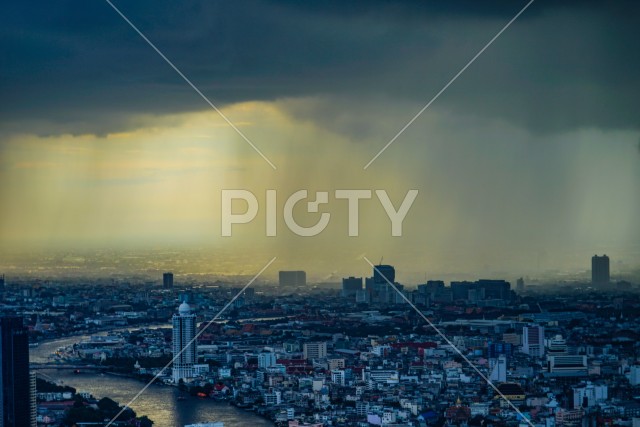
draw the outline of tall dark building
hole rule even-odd
[[[2,427],[32,427],[31,398],[31,377],[29,371],[29,359],[28,330],[24,327],[22,317],[14,316],[0,317],[0,329],[1,333],[0,342],[0,378],[2,386],[0,390],[1,408]]]
[[[469,291],[477,288],[476,284],[472,282],[464,281],[455,281],[451,283],[451,287],[452,297],[454,301],[465,300],[469,300]],[[441,287],[444,288],[444,283]]]
[[[599,285],[608,284],[610,281],[610,261],[608,255],[599,256],[595,254],[592,258],[592,283],[595,285]]]
[[[173,273],[169,272],[165,272],[167,273],[163,273],[163,288],[166,289],[172,289],[173,287]]]
[[[373,270],[373,277],[375,283],[387,283],[387,280],[392,283],[395,283],[395,268],[390,265],[376,265]]]
[[[4,274],[2,275],[0,275],[0,290],[3,290],[5,286],[5,278]]]
[[[510,283],[503,280],[493,280],[481,279],[476,282],[479,289],[484,289],[484,295],[486,299],[499,299],[506,300],[510,298],[510,291],[511,287]]]
[[[344,297],[355,297],[358,291],[362,290],[363,281],[361,277],[355,278],[357,277],[350,277],[342,279],[342,291],[341,295]]]
[[[279,287],[287,287],[306,286],[306,271],[279,271]]]

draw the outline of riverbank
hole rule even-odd
[[[154,421],[154,427],[174,427],[189,424],[216,421],[222,421],[226,427],[273,427],[274,423],[251,411],[243,410],[232,405],[227,402],[217,401],[213,399],[188,396],[176,387],[170,386],[153,386],[146,389],[144,393],[129,406],[140,415],[146,415]],[[122,376],[93,373],[73,374],[72,370],[44,370],[45,374],[81,391],[89,392],[97,398],[108,397],[123,404],[127,403],[136,396],[144,384],[142,381]]]
[[[129,406],[140,415],[146,415],[154,421],[154,427],[174,427],[189,424],[216,421],[222,421],[226,427],[243,427],[249,425],[253,427],[272,427],[274,423],[250,410],[238,408],[225,401],[217,401],[213,399],[187,396],[176,387],[155,381],[156,386],[148,387],[143,394]],[[71,369],[65,370],[46,369],[38,371],[44,373],[48,378],[73,387],[80,391],[88,392],[97,398],[108,397],[124,405],[134,398],[149,380],[128,373],[82,371],[77,375]],[[58,348],[71,345],[84,339],[89,339],[90,335],[82,334],[49,340],[30,350],[30,361],[37,363],[46,363],[49,355]],[[117,331],[133,330],[146,327],[170,327],[170,325],[161,324],[149,326],[138,325],[126,328],[119,328],[100,332],[104,334]]]

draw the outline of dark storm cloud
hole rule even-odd
[[[522,2],[383,2],[176,2],[119,2],[118,7],[215,103],[223,104],[248,100],[265,100],[301,96],[337,96],[358,99],[376,95],[425,103],[526,3]],[[40,3],[16,2],[6,5],[1,21],[0,70],[1,121],[5,131],[70,132],[106,132],[137,125],[129,120],[137,114],[161,114],[205,109],[206,105],[103,0]],[[539,0],[438,100],[437,108],[503,118],[537,131],[582,127],[637,128],[640,118],[636,104],[640,86],[636,77],[640,57],[635,19],[639,7],[634,3],[565,2],[559,5]]]

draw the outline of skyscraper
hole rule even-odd
[[[0,275],[0,290],[3,290],[5,286],[5,278],[4,274],[2,275]]]
[[[395,268],[390,265],[376,265],[373,270],[374,283],[388,283],[387,282],[395,283]]]
[[[396,291],[388,284],[390,283],[395,284],[395,268],[390,265],[386,265],[378,264],[373,269],[373,276],[366,279],[366,288],[370,294],[371,303],[379,303],[386,304],[395,302]]]
[[[167,273],[163,273],[163,288],[166,289],[172,289],[173,287],[173,273],[169,272],[165,272]]]
[[[2,427],[27,427],[32,426],[31,395],[31,379],[29,371],[29,361],[28,330],[24,327],[22,317],[14,316],[0,317],[0,328],[1,332],[0,343],[0,381],[2,385],[0,392],[0,400],[2,404],[0,408],[0,417]]]
[[[599,256],[595,254],[592,258],[592,284],[597,285],[601,285],[608,284],[610,280],[610,261],[608,255]]]
[[[523,334],[522,341],[523,349],[522,351],[527,354],[534,357],[543,357],[545,352],[544,339],[544,327],[535,325],[533,326],[523,326]]]
[[[173,381],[177,383],[182,379],[191,379],[194,375],[194,366],[197,361],[197,352],[196,343],[194,339],[196,332],[196,315],[191,313],[191,308],[185,301],[179,306],[178,313],[172,317],[173,333],[173,352],[174,358],[172,372]]]
[[[507,378],[507,357],[504,355],[499,355],[498,358],[492,359],[489,360],[489,366],[491,371],[490,378],[491,382],[498,382],[502,383],[506,382]]]

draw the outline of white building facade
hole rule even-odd
[[[197,361],[197,352],[195,336],[196,334],[196,315],[191,313],[191,308],[185,301],[179,307],[178,314],[174,315],[172,319],[173,329],[173,353],[174,359],[172,371],[173,382],[177,383],[181,380],[189,380],[195,376],[195,371],[194,367]]]

